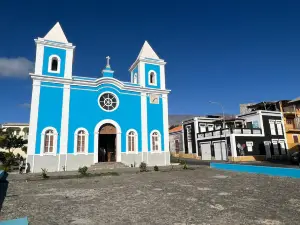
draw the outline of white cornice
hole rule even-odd
[[[146,88],[144,87],[127,85],[120,81],[114,78],[110,77],[105,77],[99,78],[95,80],[77,80],[62,78],[61,77],[47,76],[30,73],[30,75],[33,80],[37,80],[47,82],[51,82],[63,84],[77,85],[84,86],[93,87],[97,87],[101,85],[102,84],[112,84],[118,87],[122,90],[150,93],[163,94],[167,94],[171,91],[169,90],[163,90],[155,88]]]
[[[139,62],[143,62],[151,64],[164,65],[167,63],[164,60],[160,59],[159,60],[155,59],[151,60],[153,59],[143,58],[138,58],[132,65],[129,69],[129,71],[132,71],[136,66]]]
[[[71,44],[73,43],[65,43],[50,41],[46,40],[42,38],[37,38],[39,39],[35,39],[33,40],[37,43],[35,44],[42,44],[42,45],[54,47],[68,49],[73,49],[76,47]]]

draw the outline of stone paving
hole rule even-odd
[[[2,219],[12,219],[27,216],[31,225],[42,225],[46,224],[57,225],[70,224],[75,225],[122,224],[169,224],[184,225],[188,224],[217,225],[228,224],[233,225],[238,224],[263,225],[300,224],[300,179],[271,177],[260,175],[219,171],[204,166],[195,170],[165,172],[125,173],[119,176],[72,179],[35,181],[13,180],[9,183],[8,195],[5,200],[1,214]]]

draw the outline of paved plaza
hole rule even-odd
[[[111,176],[87,178],[37,181],[12,180],[9,185],[8,194],[5,200],[1,215],[3,219],[10,219],[28,216],[30,225],[38,225],[49,224],[53,225],[72,224],[90,225],[109,224],[175,224],[179,225],[192,224],[212,224],[216,225],[225,224],[273,225],[290,224],[300,224],[300,179],[271,177],[260,175],[219,171],[203,166],[195,170],[164,172],[130,173],[123,173],[118,176]]]

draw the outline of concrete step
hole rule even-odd
[[[90,167],[90,170],[94,170],[109,169],[122,168],[126,168],[129,167],[123,164],[124,163],[116,162],[100,162],[95,164]]]

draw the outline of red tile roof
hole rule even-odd
[[[179,132],[182,131],[182,125],[175,127],[169,130],[169,133]]]

